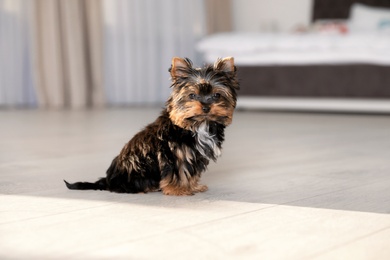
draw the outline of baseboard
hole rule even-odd
[[[266,110],[301,111],[324,112],[344,112],[367,113],[382,113],[386,114],[390,113],[390,99],[369,99],[325,98],[301,98],[257,97],[244,97],[238,97],[237,108],[240,109],[259,109]]]

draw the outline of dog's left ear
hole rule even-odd
[[[183,77],[189,74],[188,73],[187,71],[192,67],[192,62],[188,58],[182,59],[184,58],[174,57],[172,60],[171,68],[169,70],[170,73],[172,78],[173,79],[177,77]]]
[[[214,65],[214,69],[216,70],[220,70],[226,72],[234,72],[236,71],[236,67],[234,65],[234,58],[232,57],[225,57],[227,58],[219,59],[217,60]]]

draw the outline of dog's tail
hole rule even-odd
[[[65,183],[68,189],[75,190],[107,190],[108,188],[106,178],[102,178],[95,182],[96,183],[84,182],[68,183],[68,182],[64,180]]]

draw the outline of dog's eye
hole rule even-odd
[[[214,100],[218,100],[221,96],[220,93],[214,93],[212,97]]]
[[[192,93],[190,94],[189,95],[190,100],[191,99],[195,99],[196,98],[196,94]]]

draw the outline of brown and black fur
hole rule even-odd
[[[202,68],[194,68],[190,60],[175,57],[172,61],[170,70],[172,81],[172,93],[159,117],[132,138],[115,158],[106,172],[106,176],[94,183],[78,182],[71,184],[65,181],[68,189],[82,189],[106,190],[122,193],[134,193],[154,191],[161,191],[167,195],[192,195],[197,192],[207,191],[207,186],[199,184],[200,176],[206,169],[210,160],[216,161],[221,151],[221,146],[224,139],[224,130],[232,121],[233,112],[236,105],[236,91],[240,88],[236,76],[236,68],[232,57],[217,60],[214,65],[206,66]]]

